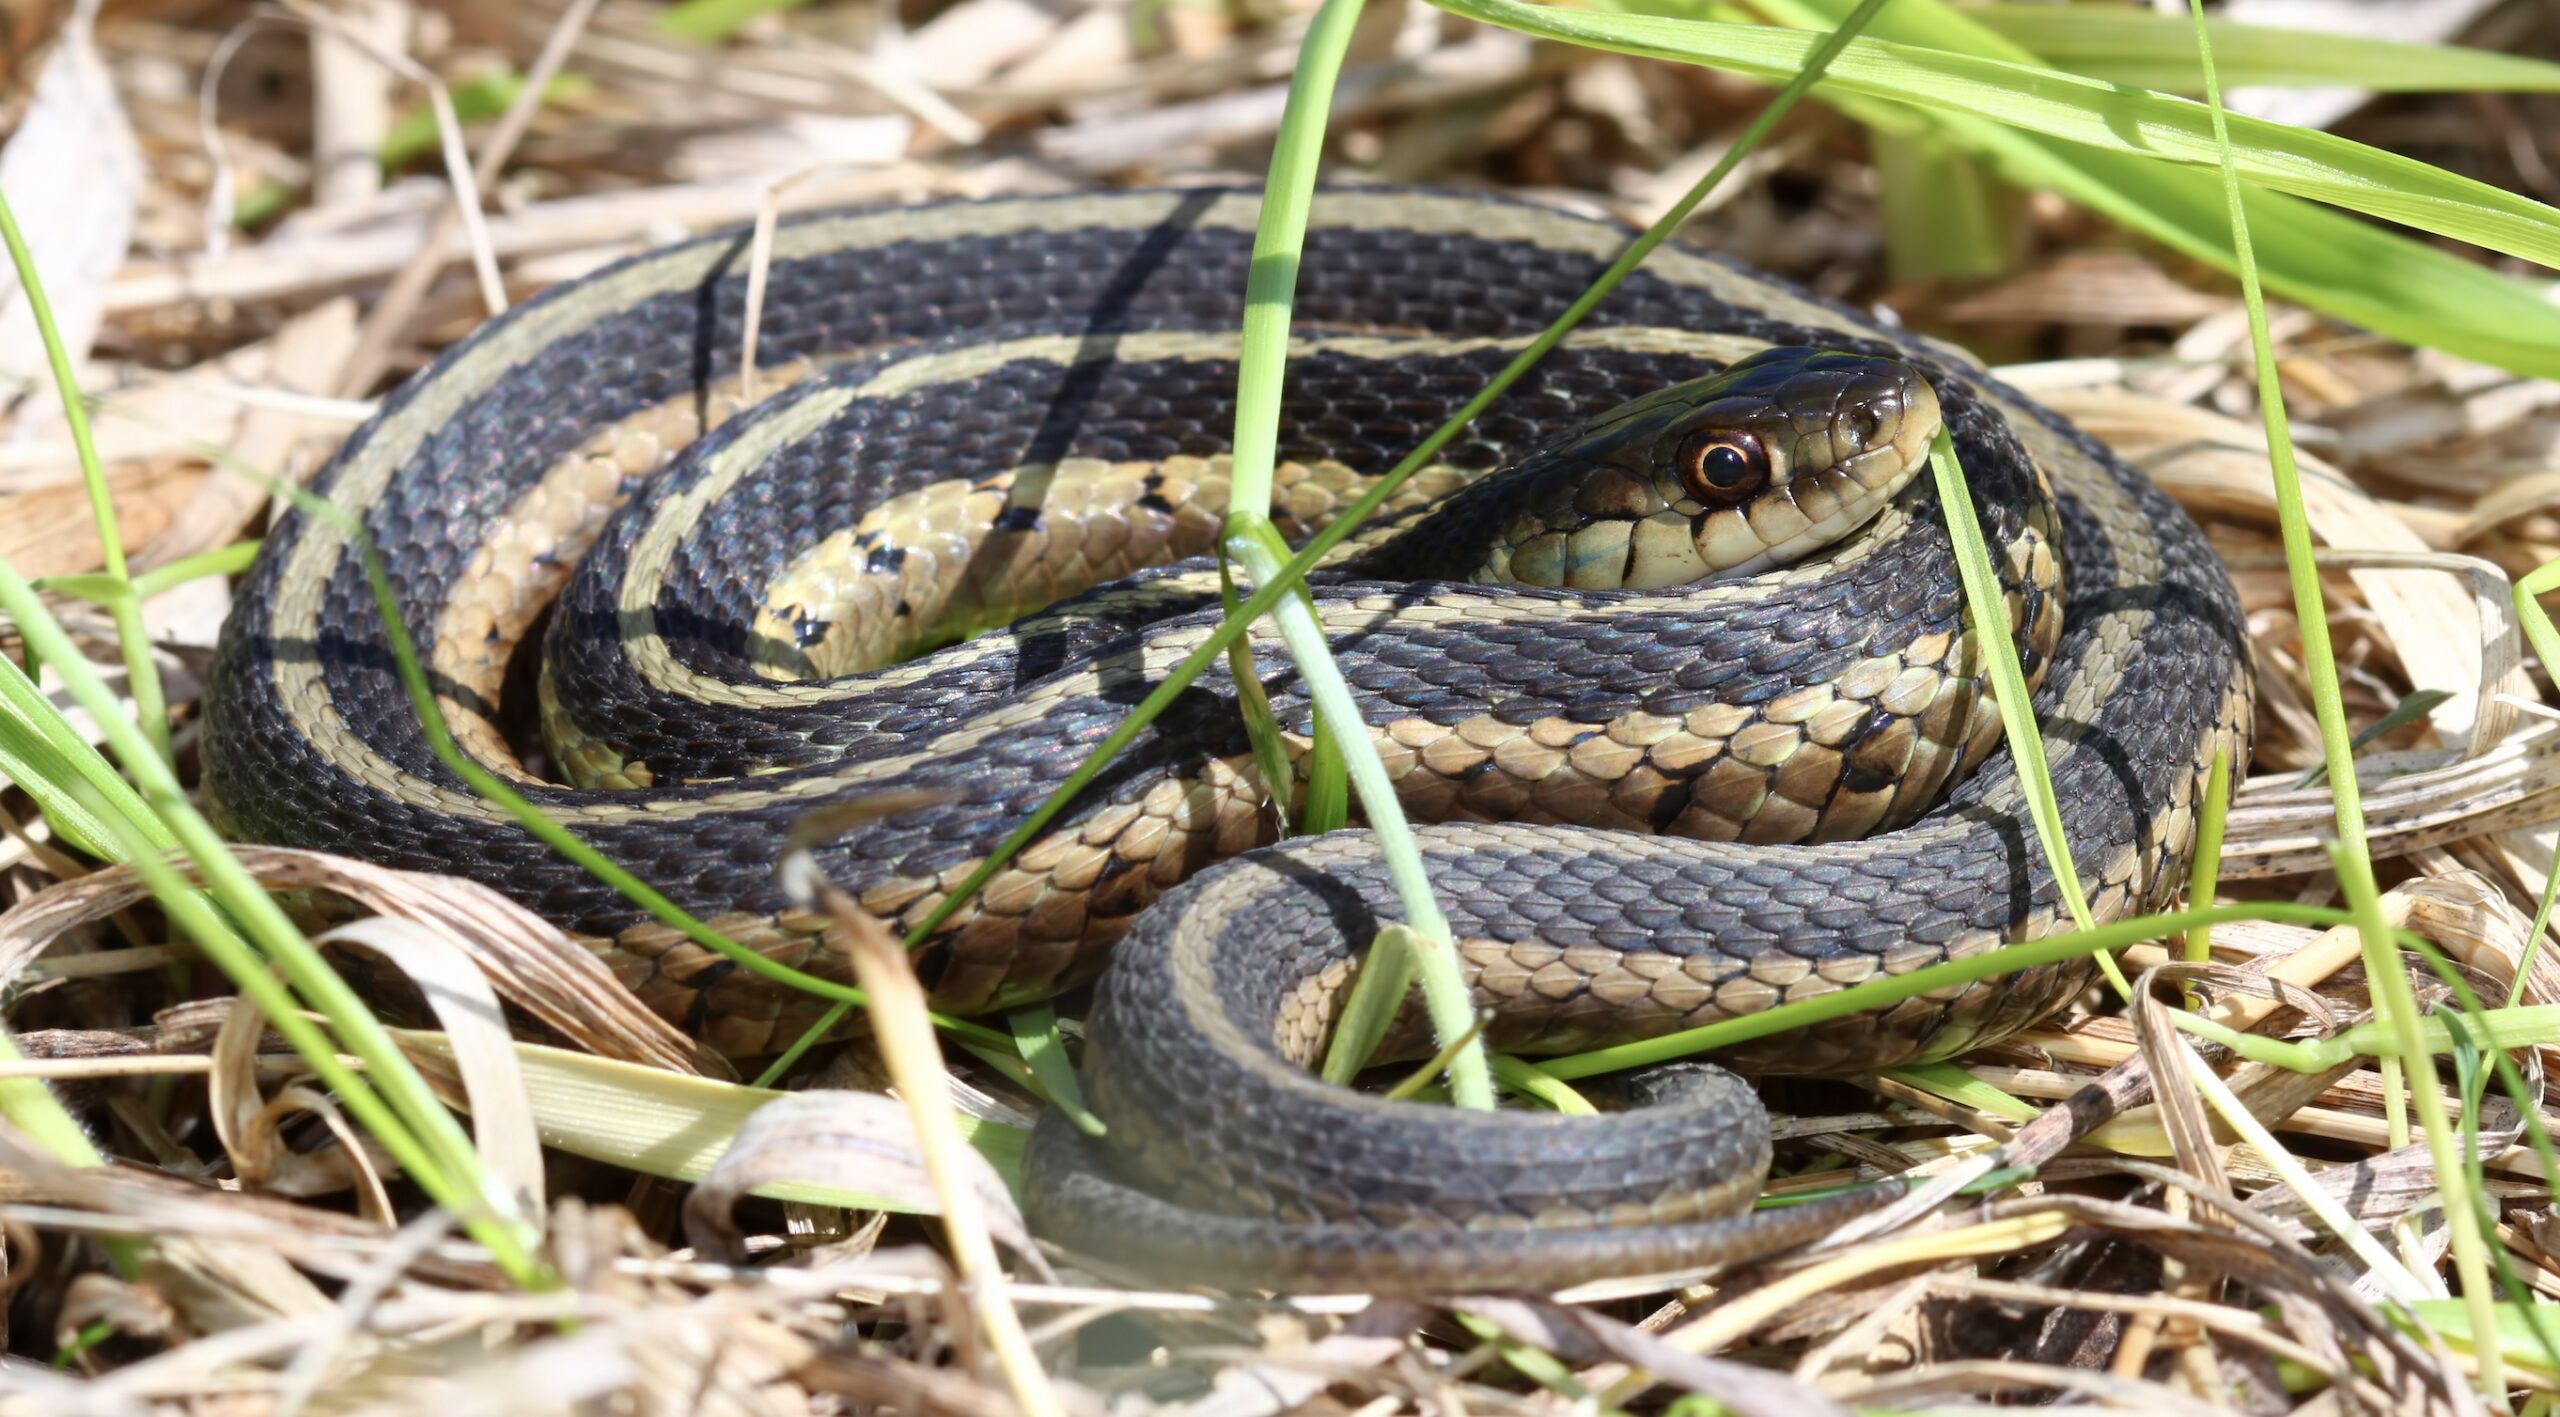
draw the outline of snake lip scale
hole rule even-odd
[[[2066,836],[2100,921],[2161,906],[2182,880],[2203,775],[2218,748],[2245,763],[2252,691],[2236,595],[2198,529],[2138,472],[1956,353],[1732,264],[1667,246],[1310,578],[1307,593],[1410,817],[1495,1044],[1535,1052],[1662,1034],[2050,933],[2062,916],[1987,694],[1931,481],[1907,476],[1941,423],[1961,455],[2035,694]],[[819,847],[816,864],[893,929],[919,923],[1221,617],[1214,568],[1254,193],[1182,189],[825,213],[778,229],[751,399],[737,370],[748,245],[731,233],[656,250],[546,293],[445,353],[350,437],[315,489],[373,539],[459,742],[561,822],[683,906],[784,965],[843,979],[830,922],[790,906],[770,877],[793,821],[830,803],[916,801]],[[1626,1107],[1592,1118],[1395,1104],[1308,1076],[1358,952],[1397,908],[1373,840],[1359,830],[1276,842],[1231,682],[1196,683],[920,950],[917,966],[944,1009],[989,1011],[1098,979],[1082,1073],[1106,1138],[1045,1118],[1025,1164],[1034,1231],[1110,1266],[1231,1286],[1307,1289],[1539,1288],[1723,1263],[1835,1223],[1847,1201],[1802,1208],[1774,1228],[1743,1216],[1769,1164],[1767,1119],[1733,1070],[1833,1074],[1950,1056],[2048,1016],[2090,980],[2084,961],[1958,986],[1630,1081]],[[642,999],[734,1055],[773,1051],[824,1011],[658,924],[479,799],[435,761],[403,695],[353,547],[332,520],[292,513],[275,527],[226,624],[208,696],[204,785],[235,835],[479,878],[585,939]],[[1623,228],[1489,196],[1363,187],[1319,197],[1301,266],[1275,511],[1292,537],[1321,526],[1539,332],[1628,239]],[[1303,765],[1314,711],[1270,628],[1248,640],[1288,751]],[[501,709],[531,698],[548,761],[518,757]],[[545,622],[531,689],[510,671]],[[1409,1018],[1389,1050],[1429,1047]]]

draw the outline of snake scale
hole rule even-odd
[[[207,795],[236,834],[480,878],[589,939],[641,998],[736,1055],[778,1048],[822,1009],[689,942],[557,856],[438,766],[406,701],[343,519],[367,528],[461,744],[565,824],[684,906],[788,965],[844,977],[826,922],[790,906],[772,881],[786,831],[809,808],[864,799],[918,802],[827,841],[817,864],[892,927],[918,922],[1219,619],[1215,569],[1254,194],[1191,189],[945,204],[797,218],[776,232],[751,373],[740,369],[750,245],[735,233],[663,248],[554,289],[445,352],[348,440],[315,489],[345,517],[284,516],[245,583],[220,647],[203,742]],[[2003,581],[2075,856],[2101,920],[2160,905],[2181,878],[2201,776],[2218,746],[2245,763],[2251,693],[2236,595],[2196,527],[2137,472],[1950,351],[1729,263],[1666,247],[1311,578],[1309,597],[1410,816],[1495,1044],[1534,1052],[1665,1033],[2049,932],[2059,907],[1990,704],[1921,448],[1940,420],[1955,441]],[[1632,1106],[1595,1117],[1461,1112],[1328,1088],[1306,1073],[1358,952],[1399,911],[1372,837],[1356,830],[1277,842],[1228,675],[1204,675],[916,957],[941,1007],[983,1012],[1101,978],[1082,1069],[1105,1139],[1044,1121],[1026,1165],[1033,1228],[1102,1262],[1235,1284],[1308,1289],[1550,1285],[1725,1259],[1770,1157],[1766,1118],[1731,1074],[1695,1065],[1635,1081]],[[1292,537],[1317,528],[1461,403],[1591,281],[1627,237],[1617,226],[1483,196],[1362,188],[1320,197],[1300,269],[1275,511]],[[1834,1074],[1950,1055],[2046,1016],[2088,981],[2076,962],[1955,988],[1750,1046],[1721,1061],[1742,1069]],[[1303,770],[1314,710],[1269,627],[1250,640],[1269,705]],[[549,747],[520,754],[503,707],[532,702]]]

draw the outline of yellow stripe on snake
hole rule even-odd
[[[1310,578],[1310,598],[1419,838],[1495,1045],[1535,1052],[1662,1034],[2051,932],[2059,907],[1989,700],[1924,454],[1941,421],[1958,447],[2001,574],[2075,856],[2101,921],[2161,905],[2182,876],[2202,774],[2218,746],[2245,763],[2251,692],[2235,595],[2194,525],[2139,474],[1955,354],[1728,263],[1666,248]],[[775,240],[751,400],[737,367],[749,247],[732,234],[658,250],[549,292],[446,353],[349,439],[317,490],[371,533],[462,743],[557,819],[686,907],[796,968],[845,976],[825,921],[791,908],[771,876],[786,832],[809,809],[861,800],[921,801],[826,842],[817,864],[893,930],[918,923],[1220,619],[1212,550],[1224,508],[1239,316],[1256,199],[1179,190],[848,212],[787,222]],[[1082,1068],[1105,1139],[1044,1121],[1028,1166],[1034,1229],[1105,1264],[1239,1285],[1306,1288],[1544,1287],[1731,1259],[1770,1157],[1766,1117],[1729,1073],[1697,1066],[1640,1081],[1638,1105],[1597,1117],[1461,1112],[1329,1088],[1307,1074],[1359,952],[1399,912],[1372,838],[1358,830],[1279,842],[1230,681],[1199,680],[918,954],[938,1005],[974,1013],[1100,981]],[[480,878],[591,939],[642,998],[733,1054],[780,1047],[822,1010],[677,935],[547,848],[437,765],[405,700],[356,555],[329,519],[292,515],[276,528],[224,633],[203,742],[209,795],[239,835]],[[1618,227],[1490,198],[1364,188],[1320,197],[1300,274],[1276,510],[1294,538],[1355,498],[1578,295],[1627,237]],[[1948,1056],[2049,1015],[2088,980],[2072,963],[1964,986],[1751,1046],[1721,1062],[1745,1070],[1832,1073]],[[1264,690],[1303,773],[1313,710],[1272,630],[1251,639]],[[530,700],[549,746],[529,767],[503,727]]]

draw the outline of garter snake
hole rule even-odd
[[[1854,527],[1822,527],[1857,482],[1943,421],[1963,459],[2029,667],[2069,839],[2101,920],[2160,904],[2181,875],[2200,778],[2218,745],[2244,762],[2251,696],[2235,594],[2193,524],[2138,473],[1952,352],[1728,263],[1666,247],[1311,580],[1309,596],[1405,802],[1499,1045],[1548,1050],[1686,1027],[2050,931],[2058,905],[1985,693],[1930,479],[1911,479]],[[832,840],[818,863],[893,928],[918,922],[1218,620],[1212,549],[1223,509],[1237,329],[1256,198],[1178,190],[952,204],[810,216],[777,231],[751,377],[739,369],[749,243],[734,234],[669,246],[552,290],[446,352],[345,443],[316,491],[368,531],[461,743],[561,821],[684,906],[786,964],[842,978],[825,922],[786,904],[770,875],[789,823],[814,806],[916,791],[924,801]],[[1316,1085],[1305,1073],[1357,947],[1397,911],[1372,839],[1358,831],[1276,843],[1230,682],[1199,680],[918,954],[938,1004],[980,1012],[1104,978],[1084,1069],[1107,1143],[1043,1124],[1029,1166],[1034,1227],[1099,1258],[1275,1287],[1527,1285],[1712,1260],[1767,1163],[1766,1121],[1721,1071],[1656,1079],[1654,1105],[1591,1119],[1397,1105]],[[208,795],[236,834],[479,877],[589,938],[640,996],[733,1054],[779,1047],[821,1009],[654,923],[468,791],[427,750],[339,518],[283,517],[244,586],[217,656],[204,749]],[[1363,188],[1320,199],[1301,266],[1275,511],[1291,536],[1320,526],[1524,345],[1624,241],[1619,227],[1487,197]],[[2088,978],[2066,964],[1946,991],[1745,1049],[1736,1066],[1820,1074],[1946,1056],[2050,1013]],[[1255,633],[1265,695],[1302,766],[1313,710],[1273,637]],[[511,748],[501,707],[532,699],[546,731],[548,768]],[[515,650],[540,627],[544,653],[528,689]]]

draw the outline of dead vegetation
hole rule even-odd
[[[1576,1411],[1699,1394],[1741,1413],[2058,1401],[2176,1412],[2476,1411],[2476,1357],[2446,1296],[2449,1226],[2389,1075],[2354,1060],[2308,1075],[2240,1061],[2226,1083],[2266,1131],[2234,1133],[2163,1006],[2094,1006],[1969,1060],[1965,1071],[2026,1108],[1896,1076],[1777,1090],[1783,1193],[1891,1173],[1959,1177],[2040,1162],[2034,1177],[1968,1200],[1932,1192],[1898,1226],[1794,1263],[1657,1292],[1373,1303],[1138,1292],[1047,1269],[977,1151],[930,1143],[876,1096],[759,1106],[543,923],[481,889],[284,851],[249,857],[271,888],[328,891],[361,907],[336,936],[434,998],[433,1034],[399,1035],[470,1120],[486,1169],[528,1208],[559,1286],[527,1292],[433,1208],[120,869],[100,869],[0,791],[0,970],[18,1051],[0,1084],[50,1083],[115,1165],[74,1168],[1,1099],[0,1266],[8,1292],[0,1413],[1015,1412],[1185,1403],[1201,1414]],[[1308,6],[1012,0],[775,10],[704,43],[635,0],[55,3],[1,5],[9,192],[82,370],[126,552],[143,574],[254,536],[270,495],[214,459],[302,478],[388,387],[508,302],[669,236],[820,205],[1259,177]],[[2278,310],[2280,366],[2303,449],[2352,722],[2376,724],[2420,689],[2445,695],[2366,749],[2387,916],[2442,948],[2483,998],[2505,1000],[2560,838],[2560,711],[2521,657],[2508,580],[2560,555],[2560,389]],[[2230,815],[2226,896],[2330,904],[2327,794],[2300,780],[2320,759],[2274,527],[2242,315],[2232,284],[2045,196],[2001,197],[1996,239],[1967,253],[1900,241],[1862,129],[1809,104],[1708,203],[1686,237],[1969,345],[2149,469],[2210,528],[2242,586],[2262,685],[2256,761]],[[1718,75],[1541,45],[1402,0],[1376,0],[1345,73],[1333,144],[1343,178],[1492,185],[1645,222],[1730,144],[1764,93]],[[2328,1037],[2369,1013],[2353,931],[2255,923],[2217,929],[2209,967],[2138,946],[2127,970],[2191,984],[2216,1022],[2270,1039]],[[98,570],[87,490],[20,299],[0,319],[0,368],[14,394],[0,456],[0,556],[28,577]],[[2560,98],[2402,98],[2368,106],[2269,93],[2272,108],[2549,200]],[[2470,1138],[2520,1292],[2560,1298],[2552,1177],[2494,1086]],[[893,1025],[885,1065],[866,1048],[802,1066],[794,1086],[949,1091],[972,1128],[1018,1125],[1037,1104],[997,1069],[935,1057]],[[220,576],[184,580],[148,606],[181,743],[226,595]],[[2560,25],[2530,1],[2413,5],[2411,21],[2519,53],[2560,54]],[[746,1192],[780,1178],[855,1189],[916,1211],[973,1196],[984,1223],[961,1227]],[[2528,1335],[2508,1343],[2505,1385],[2546,1411],[2560,1359]],[[457,115],[478,202],[455,203],[438,109]],[[59,614],[116,674],[106,614],[64,598]],[[502,997],[548,1029],[557,1048],[500,1048]],[[2560,1005],[2560,973],[2544,953],[2519,997]],[[2560,1029],[2512,1055],[2535,1089]],[[1014,1250],[1013,1281],[962,1284],[997,1263],[987,1235]]]

